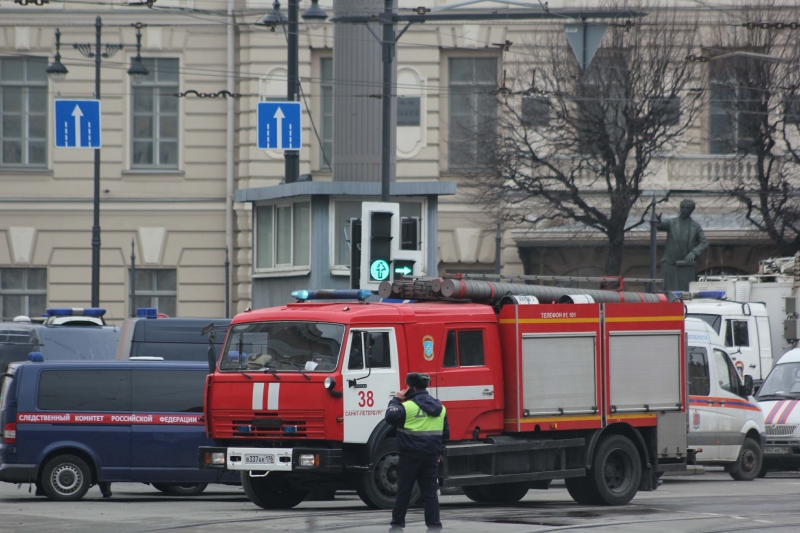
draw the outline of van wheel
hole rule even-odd
[[[386,438],[379,446],[375,455],[371,469],[359,477],[356,486],[356,491],[363,502],[372,509],[393,509],[397,489],[399,453],[395,438]],[[410,505],[412,505],[419,499],[421,492],[416,482],[411,494]]]
[[[619,435],[611,435],[600,443],[595,455],[591,470],[588,477],[592,482],[600,503],[606,505],[623,505],[629,503],[637,492],[641,483],[642,471],[641,459],[635,445],[626,437]]]
[[[89,489],[91,481],[90,469],[82,459],[73,455],[59,455],[48,461],[42,470],[40,482],[43,490],[49,499],[60,501],[73,501],[80,500]]]
[[[463,487],[464,493],[469,499],[479,503],[510,504],[518,502],[526,495],[529,489],[529,483],[509,483]]]
[[[242,471],[241,476],[242,486],[247,496],[251,502],[264,509],[287,509],[292,508],[298,505],[306,498],[308,491],[298,490],[291,488],[287,482],[282,483],[279,476],[268,475],[264,477],[255,478],[251,477],[247,471]]]
[[[729,474],[734,480],[741,481],[752,481],[758,476],[762,468],[763,459],[761,447],[753,439],[745,438],[740,451],[738,459],[729,469]]]
[[[186,484],[175,484],[153,483],[152,486],[163,493],[176,496],[195,496],[201,494],[207,487],[208,483]]]

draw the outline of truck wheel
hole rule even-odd
[[[207,487],[208,483],[187,484],[176,484],[154,483],[152,486],[163,493],[176,496],[195,496],[201,494]]]
[[[734,480],[741,481],[751,481],[758,476],[762,468],[763,457],[761,448],[753,439],[745,438],[741,448],[739,456],[737,460],[729,469],[729,474]]]
[[[254,478],[249,475],[249,472],[243,471],[241,474],[242,486],[248,498],[255,504],[264,509],[287,509],[292,508],[300,504],[309,492],[290,488],[287,483],[282,483],[279,477],[273,477],[272,473],[264,477]]]
[[[529,483],[509,483],[463,487],[465,495],[470,499],[479,503],[489,503],[504,504],[515,503],[521,500],[527,493],[529,489]]]
[[[619,435],[612,435],[602,440],[597,450],[589,476],[592,482],[600,504],[607,505],[623,505],[629,503],[636,494],[641,483],[642,469],[641,461],[638,451],[633,443],[626,437]]]
[[[768,469],[765,462],[764,462],[762,457],[762,465],[757,477],[760,478],[764,478],[766,477],[768,473]]]
[[[601,502],[596,490],[594,488],[587,472],[587,477],[574,477],[565,479],[565,484],[568,492],[575,502],[582,505],[599,505]]]
[[[379,446],[373,460],[373,464],[369,471],[359,477],[356,487],[356,491],[363,502],[372,509],[392,509],[397,491],[397,467],[399,460],[399,453],[395,438],[386,438]],[[415,482],[411,497],[410,505],[412,505],[419,499],[421,491]]]
[[[48,498],[59,501],[73,501],[80,500],[89,489],[91,481],[91,473],[87,464],[80,458],[73,455],[61,455],[53,458],[46,464],[42,470],[40,483]]]

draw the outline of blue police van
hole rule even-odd
[[[55,500],[80,500],[95,483],[102,488],[113,482],[143,482],[167,494],[182,495],[200,494],[209,483],[239,483],[236,474],[199,469],[196,460],[198,447],[213,444],[206,436],[202,417],[204,384],[208,369],[207,363],[131,360],[100,362],[33,362],[11,363],[0,381],[0,426],[3,430],[0,440],[0,481],[15,483],[36,483],[38,493]]]

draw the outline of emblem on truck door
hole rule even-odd
[[[692,410],[693,416],[693,429],[698,430],[700,426],[700,414],[698,410]]]
[[[430,361],[434,360],[434,340],[432,336],[427,335],[422,338],[423,347],[423,351],[425,360]]]

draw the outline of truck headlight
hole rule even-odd
[[[225,465],[225,453],[215,452],[210,455],[212,455],[211,460],[211,464],[218,465]]]
[[[314,467],[319,466],[319,455],[313,454],[301,454],[299,457],[299,466],[310,467]]]

